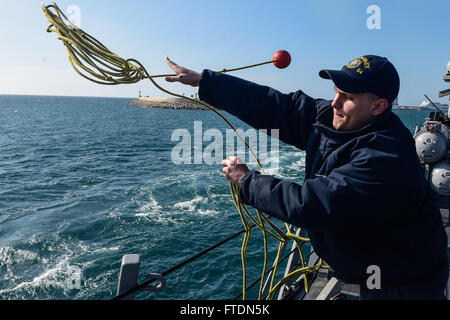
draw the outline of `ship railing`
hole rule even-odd
[[[140,261],[139,255],[135,254],[131,254],[123,256],[121,265],[117,295],[111,300],[133,300],[137,291],[159,291],[163,289],[165,281],[161,279],[178,269],[197,259],[233,239],[244,233],[246,230],[242,230],[194,255],[186,259],[172,267],[159,274],[158,275],[157,279],[154,273],[147,275],[147,280],[140,284],[137,284]],[[156,286],[152,286],[150,285],[157,280],[160,280],[160,285]],[[257,225],[252,224],[251,228],[253,228]],[[159,290],[154,289],[159,288]]]
[[[112,300],[134,300],[137,292],[142,291],[157,292],[164,289],[166,281],[166,276],[219,247],[245,233],[245,230],[241,230],[225,239],[194,255],[184,260],[161,273],[151,273],[146,275],[146,280],[138,285],[138,280],[140,264],[140,256],[137,254],[128,254],[123,256],[120,270],[117,294]],[[278,293],[278,300],[294,297],[299,298],[301,294],[305,294],[303,287],[305,279],[303,274],[295,281],[290,281],[283,286]],[[287,258],[288,260],[285,270],[285,276],[300,265],[297,243],[293,240],[291,251],[281,258],[278,263],[284,262]],[[262,295],[263,299],[267,298],[272,274],[275,268],[275,261],[273,266],[257,279],[248,286],[246,290],[250,289],[260,282],[262,277],[266,278],[262,291]],[[308,262],[308,266],[316,266],[319,262],[319,258],[315,253],[311,246],[310,252],[303,258]],[[296,228],[296,236],[305,236],[307,230],[300,228]],[[313,281],[316,274],[308,274],[306,281]],[[282,249],[282,254],[285,253],[288,242],[284,242]],[[231,299],[236,300],[242,297],[242,292]],[[249,228],[253,229],[256,225],[252,224]],[[329,290],[335,290],[336,286]]]

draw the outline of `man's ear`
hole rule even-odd
[[[389,103],[387,99],[383,98],[377,99],[379,100],[374,101],[373,109],[372,110],[372,114],[373,116],[377,116],[381,114],[389,107]]]

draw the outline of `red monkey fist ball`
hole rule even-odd
[[[291,61],[291,57],[289,53],[287,51],[283,50],[278,50],[273,57],[274,63],[274,65],[278,68],[282,69],[287,67],[290,65]]]

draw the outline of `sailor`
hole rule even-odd
[[[178,75],[165,78],[170,82],[179,82],[199,88],[199,99],[234,115],[256,129],[279,129],[279,139],[306,152],[305,180],[302,185],[251,170],[235,156],[223,160],[223,171],[229,181],[238,186],[241,200],[269,215],[293,225],[306,228],[316,253],[333,269],[337,278],[345,282],[360,284],[360,299],[444,299],[448,276],[447,237],[440,212],[436,206],[417,155],[412,134],[392,111],[392,103],[398,95],[400,82],[396,67],[386,58],[374,55],[366,55],[354,59],[339,70],[321,70],[319,76],[334,82],[335,100],[314,99],[300,90],[288,94],[226,74],[205,70],[201,73],[184,68],[167,59],[167,63]],[[369,270],[379,270],[379,285],[368,286]]]

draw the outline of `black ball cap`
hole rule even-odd
[[[395,100],[399,93],[400,81],[398,73],[395,67],[387,58],[374,55],[365,55],[357,58],[348,63],[340,70],[321,70],[318,75],[325,79],[331,79],[338,88],[345,92],[352,93],[372,93],[381,98],[385,98],[391,103]]]

